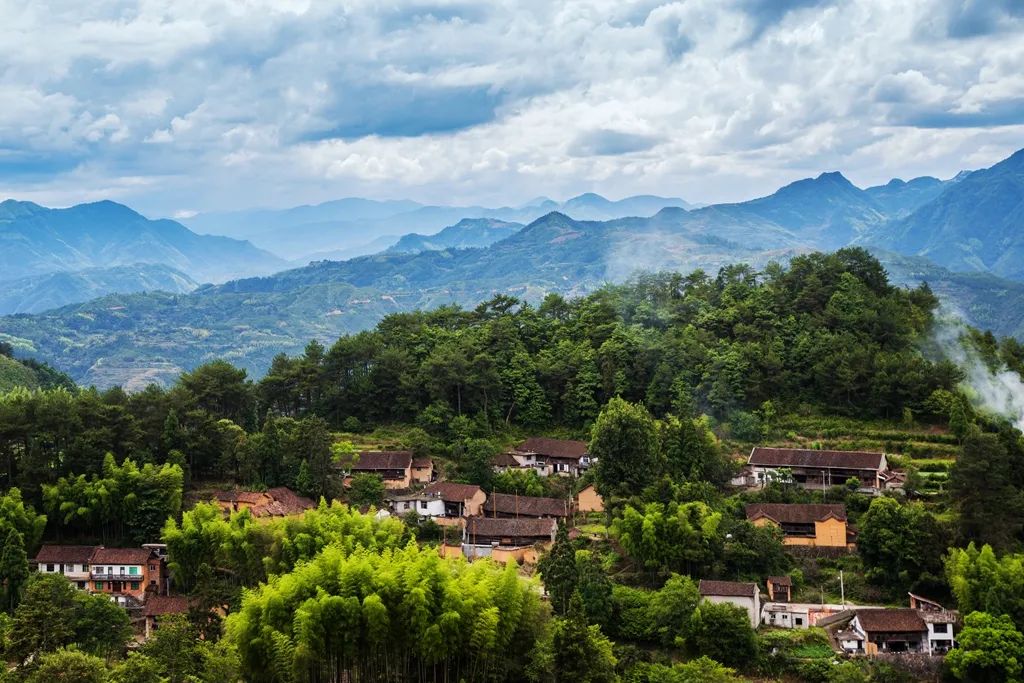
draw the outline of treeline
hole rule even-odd
[[[961,375],[952,363],[925,359],[919,344],[930,326],[938,300],[925,285],[911,291],[892,286],[879,262],[862,249],[795,257],[787,268],[774,263],[759,274],[747,265],[726,266],[714,278],[705,273],[651,275],[571,301],[550,294],[537,308],[502,295],[468,312],[454,307],[389,316],[372,331],[340,338],[329,350],[313,342],[299,358],[277,357],[257,389],[259,404],[279,414],[297,416],[313,413],[325,417],[333,425],[419,421],[429,426],[463,414],[491,427],[504,424],[584,426],[596,417],[600,406],[613,397],[644,403],[656,415],[662,415],[682,396],[701,411],[723,419],[771,401],[784,410],[806,405],[848,415],[898,417],[905,408],[922,411],[932,390],[953,387]]]

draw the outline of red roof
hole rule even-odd
[[[180,614],[187,613],[190,608],[190,599],[185,596],[175,596],[149,595],[145,601],[144,610],[144,616],[157,616],[171,614]]]
[[[33,561],[43,564],[88,564],[98,546],[76,545],[48,545],[41,547]]]
[[[588,453],[588,444],[582,441],[557,439],[540,437],[530,437],[516,447],[516,451],[522,453],[532,453],[554,458],[578,459]]]
[[[758,466],[839,469],[881,470],[884,453],[852,451],[840,451],[782,448],[755,447],[748,459],[748,464]]]
[[[399,470],[403,470],[411,467],[413,456],[411,451],[363,451],[358,454],[358,458],[351,470],[356,471]]]
[[[92,555],[90,564],[102,564],[145,565],[153,554],[152,550],[144,548],[110,548],[98,547]]]
[[[753,598],[758,592],[757,585],[753,583],[707,580],[702,579],[699,583],[699,591],[701,595],[712,596],[747,597]]]
[[[767,578],[767,582],[775,585],[792,587],[793,585],[792,577],[787,575],[788,576],[770,576]]]
[[[453,482],[437,482],[424,489],[423,494],[429,496],[437,497],[447,502],[463,502],[473,497],[482,490],[479,486],[475,485],[455,483]]]
[[[433,463],[431,458],[427,457],[413,459],[412,464],[413,469],[428,469],[433,467]]]
[[[757,503],[746,505],[746,519],[755,519],[761,517],[766,517],[778,523],[802,523],[807,524],[833,517],[843,521],[847,520],[845,506],[841,504],[788,504]]]
[[[257,516],[283,516],[299,514],[314,507],[314,502],[309,498],[299,495],[290,489],[282,486],[268,489],[267,494],[273,499],[270,503],[258,507],[253,513]]]

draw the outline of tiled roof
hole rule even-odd
[[[276,487],[267,490],[268,497],[273,498],[271,502],[254,511],[255,516],[283,516],[299,514],[314,507],[314,502],[309,498],[299,495],[287,487]]]
[[[472,517],[467,520],[467,533],[470,539],[475,535],[490,537],[531,538],[549,538],[556,532],[557,524],[554,519],[528,519]]]
[[[431,496],[438,497],[447,502],[462,502],[474,496],[481,491],[480,487],[475,485],[455,483],[451,482],[437,482],[424,489],[423,494]]]
[[[896,633],[921,632],[926,630],[925,622],[916,610],[909,608],[890,609],[881,608],[877,609],[856,609],[856,615],[863,630],[870,633]]]
[[[88,564],[98,546],[76,545],[52,545],[48,544],[42,546],[34,559],[35,562],[46,564]]]
[[[754,447],[748,460],[748,464],[760,466],[826,468],[877,470],[881,468],[884,454],[879,453],[852,451],[838,451],[780,448]]]
[[[791,576],[769,576],[766,582],[773,584],[783,586],[792,587],[793,584]]]
[[[242,503],[250,505],[255,505],[262,502],[264,497],[264,493],[242,490],[217,490],[210,493],[210,498],[219,502]]]
[[[823,520],[831,516],[844,521],[846,520],[845,506],[841,504],[788,504],[757,503],[746,505],[746,519],[755,519],[759,517],[767,517],[779,523],[812,523]]]
[[[580,458],[588,453],[588,444],[582,441],[557,439],[540,437],[530,437],[514,449],[522,453],[534,453],[550,457],[561,458]]]
[[[701,595],[740,597],[748,597],[752,598],[758,591],[756,584],[752,583],[724,581],[706,580],[702,579],[699,583],[699,591]]]
[[[515,459],[512,453],[500,453],[494,456],[492,460],[492,465],[498,467],[509,467],[516,468],[520,467],[519,461]]]
[[[415,469],[425,469],[433,467],[433,463],[431,458],[427,457],[420,458],[416,458],[412,460],[412,467]]]
[[[495,513],[517,515],[523,517],[564,517],[568,515],[568,505],[566,501],[554,498],[519,496],[513,494],[491,493],[484,505],[484,511],[488,514]]]
[[[358,458],[351,470],[356,471],[394,470],[410,468],[412,462],[412,451],[363,451],[358,454]]]
[[[142,565],[146,564],[153,553],[150,549],[140,548],[111,548],[97,547],[90,560],[90,564],[105,564]]]
[[[146,600],[144,606],[144,615],[148,617],[151,616],[158,616],[170,614],[179,614],[188,613],[190,606],[190,601],[188,597],[184,596],[174,596],[150,595]]]

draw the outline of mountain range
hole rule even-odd
[[[508,222],[527,223],[553,211],[561,211],[580,220],[607,220],[629,216],[649,216],[666,207],[693,208],[691,204],[679,198],[667,198],[650,195],[634,196],[615,201],[593,193],[585,193],[561,203],[542,197],[517,207],[502,207],[425,205],[406,200],[378,201],[360,198],[349,198],[279,210],[253,210],[224,213],[200,214],[186,220],[187,225],[198,232],[244,238],[271,252],[295,261],[310,261],[327,254],[371,253],[365,247],[381,239],[410,233],[433,234],[466,218],[489,218]]]
[[[745,202],[696,208],[664,207],[651,216],[590,221],[551,211],[522,227],[474,219],[455,223],[443,236],[408,235],[396,241],[408,246],[343,261],[320,261],[272,275],[203,286],[186,295],[163,293],[112,295],[33,316],[22,315],[0,318],[0,339],[12,343],[20,353],[43,357],[84,383],[141,385],[166,378],[212,358],[224,357],[259,376],[277,352],[298,352],[311,337],[329,343],[340,334],[366,329],[388,313],[450,303],[470,306],[501,292],[535,302],[551,291],[573,296],[646,270],[704,270],[713,274],[723,265],[743,260],[757,267],[801,253],[853,244],[865,246],[879,254],[897,283],[912,285],[924,281],[974,323],[1001,333],[1024,336],[1024,283],[1000,275],[1023,277],[1009,265],[1024,262],[1021,246],[1022,153],[991,168],[944,181],[928,177],[859,189],[835,171],[787,185],[771,195]],[[945,231],[946,243],[921,237],[928,221]],[[999,239],[999,258],[990,258],[985,239]],[[963,259],[965,243],[977,258]],[[496,229],[512,233],[498,240]]]
[[[198,235],[179,223],[169,220],[151,220],[123,205],[107,201],[79,205],[61,209],[47,208],[34,203],[5,200],[0,206],[0,280],[10,280],[53,273],[139,264],[158,264],[176,269],[199,281],[216,282],[258,273],[269,273],[287,266],[285,261],[246,242],[221,236]]]
[[[63,271],[0,282],[0,314],[19,313],[35,313],[116,293],[162,291],[180,294],[190,292],[200,285],[185,273],[165,265],[149,263],[105,268],[94,268],[75,271]]]

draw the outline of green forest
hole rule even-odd
[[[763,582],[770,576],[788,576],[801,600],[905,606],[909,590],[961,611],[960,646],[945,658],[937,675],[958,681],[1014,681],[1024,676],[1024,438],[1008,418],[987,411],[937,339],[939,298],[925,285],[898,288],[868,251],[849,248],[794,257],[787,265],[645,275],[574,300],[551,294],[535,306],[501,294],[470,310],[452,306],[388,316],[372,330],[342,337],[328,347],[313,340],[300,356],[276,356],[266,376],[254,380],[228,358],[199,365],[166,389],[154,385],[134,393],[78,387],[44,363],[18,361],[8,346],[0,349],[0,584],[3,592],[0,643],[9,666],[0,681],[170,682],[243,680],[273,683],[348,681],[620,681],[627,683],[722,681],[913,681],[920,676],[887,660],[837,658],[822,630],[752,629],[744,610],[700,600],[699,579]],[[591,483],[603,497],[606,510],[559,527],[556,541],[535,568],[439,557],[442,530],[431,522],[372,514],[385,503],[383,484],[369,475],[344,488],[340,470],[360,449],[403,448],[433,459],[445,478],[493,491],[565,498]],[[167,619],[145,644],[134,643],[126,615],[107,600],[77,592],[63,577],[30,573],[28,562],[43,542],[118,545],[166,542],[175,591],[190,598],[189,615]],[[847,482],[813,493],[782,480],[742,493],[728,485],[754,445],[882,451],[907,475],[905,490],[871,498]],[[784,502],[842,503],[857,531],[856,552],[833,558],[789,552],[778,530],[747,521],[745,504]],[[598,463],[579,480],[493,470],[492,459],[525,436],[583,439]],[[319,504],[292,518],[258,519],[245,510],[226,516],[205,494],[233,486],[257,490],[286,485]],[[956,342],[988,370],[1024,373],[1022,343],[965,327]]]

